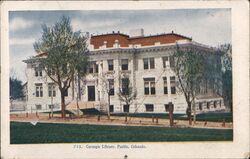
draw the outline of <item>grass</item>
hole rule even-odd
[[[149,127],[143,126],[139,127],[125,126],[117,126],[95,125],[88,125],[66,124],[39,123],[35,126],[29,123],[11,122],[10,125],[10,144],[26,144],[49,143],[66,143],[89,142],[149,142],[172,141],[232,141],[233,137],[233,129],[209,129],[187,128],[180,128],[158,127]]]

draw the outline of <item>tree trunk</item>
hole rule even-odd
[[[108,92],[108,109],[107,107],[108,115],[108,119],[110,119],[110,94]]]
[[[64,91],[61,91],[61,117],[64,118],[65,118],[65,106],[66,108],[65,104],[65,100]]]
[[[186,111],[187,117],[188,115],[189,125],[192,125],[191,112],[191,104],[193,103],[189,102],[188,103],[188,107]]]
[[[194,101],[192,102],[193,106],[193,114],[194,112],[193,117],[193,123],[196,124],[196,106]]]
[[[81,116],[79,114],[80,109],[79,109],[78,96],[78,92],[77,94],[77,99],[76,97],[77,107],[77,117]]]

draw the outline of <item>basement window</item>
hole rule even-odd
[[[114,105],[110,105],[109,108],[109,112],[114,112]]]
[[[146,112],[153,112],[154,110],[154,105],[152,104],[147,104],[145,105],[146,109]]]
[[[39,104],[40,105],[34,105],[36,106],[36,110],[41,110],[42,108],[43,107]]]
[[[210,109],[210,102],[207,102],[207,109]]]
[[[129,105],[123,105],[123,112],[127,112],[128,114],[129,110]]]
[[[199,106],[199,110],[202,110],[202,103],[200,101]]]

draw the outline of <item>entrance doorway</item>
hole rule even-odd
[[[88,86],[88,101],[95,101],[95,86]]]

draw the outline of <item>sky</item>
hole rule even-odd
[[[70,18],[74,31],[80,30],[83,32],[88,32],[93,35],[102,34],[120,31],[122,33],[129,34],[129,31],[135,29],[144,28],[144,35],[153,35],[157,34],[174,32],[191,38],[195,41],[204,44],[216,47],[225,43],[231,43],[231,9],[174,9],[172,10],[111,10],[101,11],[97,10],[81,11],[9,11],[9,37],[10,59],[10,74],[23,81],[23,83],[27,81],[27,78],[25,74],[26,64],[21,61],[37,54],[36,53],[33,47],[33,43],[41,38],[42,32],[41,24],[45,24],[50,27],[63,16],[66,16]]]

